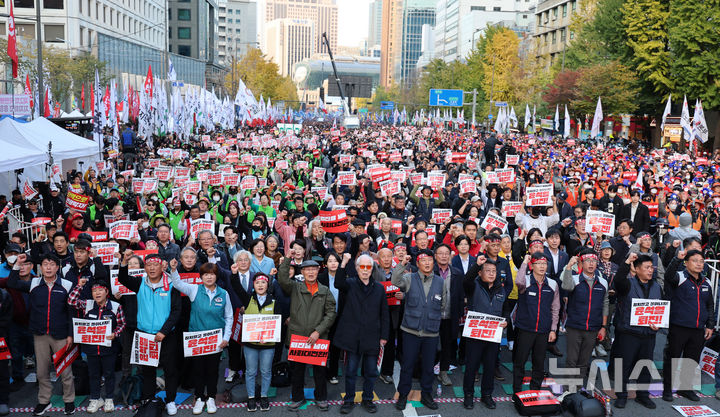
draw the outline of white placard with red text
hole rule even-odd
[[[452,217],[452,209],[443,209],[433,208],[431,216],[431,223],[438,224],[442,224],[450,218]]]
[[[527,187],[526,192],[526,206],[552,206],[553,184],[539,184],[533,186]]]
[[[212,220],[200,219],[191,220],[190,225],[190,233],[192,237],[196,239],[199,232],[203,230],[208,230],[212,232],[214,231],[214,223]]]
[[[700,361],[698,367],[701,371],[714,378],[715,372],[715,368],[718,355],[718,352],[715,351],[706,346],[705,346],[701,354]]]
[[[242,318],[242,342],[261,343],[268,343],[272,342],[279,343],[281,340],[281,315],[247,314]]]
[[[468,311],[466,318],[462,336],[464,337],[496,343],[500,343],[502,338],[503,329],[500,325],[505,322],[505,318],[501,317],[472,311]]]
[[[482,229],[488,231],[496,227],[497,227],[504,231],[506,230],[508,223],[503,217],[498,215],[493,212],[488,212],[481,225],[480,226]]]
[[[504,217],[515,217],[520,211],[522,207],[522,202],[508,201],[502,201],[502,207],[501,211]]]
[[[162,342],[155,342],[155,335],[150,334],[138,331],[134,332],[131,353],[130,364],[142,365],[146,366],[157,367],[159,363],[160,351]]]
[[[106,338],[112,334],[112,320],[92,320],[76,318],[73,318],[73,342],[90,345],[96,345],[108,347],[112,346],[112,340]]]
[[[119,244],[110,242],[92,242],[91,244],[93,249],[95,249],[97,256],[101,258],[103,265],[118,265],[118,258],[115,257],[114,254],[119,251]]]
[[[109,228],[110,238],[115,239],[129,240],[134,238],[139,239],[139,235],[137,226],[137,222],[133,221],[127,221],[123,220],[121,221],[117,221],[111,224]]]
[[[123,295],[134,295],[136,292],[131,291],[126,287],[121,284],[118,279],[119,270],[115,269],[110,271],[111,289],[112,294],[117,298]],[[144,281],[146,274],[144,269],[143,269],[128,269],[128,276],[141,277]]]
[[[586,215],[585,230],[588,233],[600,234],[606,236],[613,236],[615,229],[615,215],[597,210],[588,210]]]
[[[214,330],[191,332],[183,332],[183,347],[184,357],[191,357],[215,354],[221,351],[220,346],[222,342],[222,329],[212,329]]]
[[[661,328],[669,328],[670,300],[643,299],[633,298],[631,308],[630,326],[650,327],[651,324]]]
[[[684,417],[720,417],[720,413],[719,413],[705,405],[674,405],[673,408],[677,411]]]

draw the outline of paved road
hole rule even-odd
[[[441,407],[436,411],[430,410],[417,403],[410,403],[404,412],[396,411],[392,397],[395,393],[395,386],[378,381],[375,391],[378,398],[379,409],[377,415],[420,416],[439,414],[446,416],[475,416],[479,413],[500,416],[517,415],[508,395],[504,392],[502,384],[510,384],[511,372],[503,367],[504,381],[496,381],[495,396],[497,403],[497,409],[493,411],[488,410],[476,399],[475,410],[469,411],[462,408],[462,399],[455,396],[461,394],[462,380],[462,373],[457,371],[450,374],[454,387],[442,387],[442,396],[438,401]],[[648,410],[631,400],[624,410],[614,409],[614,415],[640,417],[661,415],[666,416],[681,415],[673,409],[672,405],[697,405],[684,398],[676,398],[673,403],[667,403],[656,397],[657,410]],[[21,391],[11,394],[10,405],[13,414],[27,414],[36,403],[36,390],[34,384],[26,384]],[[344,381],[341,377],[339,385],[327,385],[331,407],[329,413],[319,411],[314,405],[310,404],[298,414],[305,416],[316,416],[338,415],[341,396],[344,391]],[[286,408],[282,404],[290,400],[290,388],[277,389],[276,395],[271,398],[272,406],[269,412],[259,414],[270,416],[288,415]],[[710,395],[702,396],[700,403],[720,411],[720,402],[713,397],[713,379],[703,374],[702,381],[704,390]],[[234,415],[239,411],[246,412],[244,403],[221,404],[217,413],[219,417]],[[187,398],[180,407],[179,416],[191,416],[192,398]],[[659,335],[655,355],[656,360],[661,359],[665,336]],[[114,415],[121,417],[132,416],[132,411],[118,407]],[[501,356],[504,363],[510,362],[510,353],[504,347]],[[369,414],[358,406],[350,415],[360,416]],[[244,395],[244,384],[234,387],[234,393]],[[84,407],[88,405],[86,399],[79,405],[78,414],[84,414]],[[312,378],[306,374],[306,386],[312,387]],[[62,385],[55,383],[55,393],[60,394]],[[48,415],[62,415],[59,408]],[[225,390],[225,382],[220,382],[219,391]],[[414,389],[419,389],[419,381],[414,381]],[[361,387],[362,378],[358,378],[357,387]],[[564,339],[561,335],[560,342],[562,351]],[[187,393],[192,390],[180,390]]]

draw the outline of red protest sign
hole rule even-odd
[[[0,361],[12,359],[12,356],[9,348],[4,338],[0,338]]]
[[[452,209],[443,209],[433,208],[431,216],[431,223],[438,224],[442,224],[446,221],[452,217]]]
[[[488,231],[496,227],[502,229],[500,230],[505,230],[507,226],[508,222],[502,217],[492,212],[488,212],[481,225],[480,226],[482,229]]]
[[[387,180],[389,181],[384,181],[379,184],[381,191],[382,195],[388,197],[393,196],[400,193],[401,189],[400,181]]]
[[[223,173],[220,171],[210,171],[207,175],[207,180],[208,184],[212,186],[216,186],[222,184],[223,182]]]
[[[201,231],[205,230],[214,231],[214,223],[212,220],[200,219],[191,220],[190,225],[190,233],[193,238],[197,238],[197,234]]]
[[[506,155],[506,161],[507,165],[518,165],[519,161],[519,155]]]
[[[319,216],[321,225],[327,233],[340,233],[348,231],[349,220],[347,217],[345,210],[334,210],[332,211],[320,211]]]
[[[460,192],[461,194],[470,193],[477,193],[477,184],[472,180],[466,180],[459,183],[460,188]]]
[[[393,285],[391,281],[384,281],[380,283],[385,287],[385,289],[387,302],[388,306],[397,306],[401,304],[401,300],[396,298],[395,295],[401,290],[397,286]]]
[[[527,197],[526,204],[528,206],[552,206],[552,200],[553,184],[538,184],[538,185],[527,187],[526,193]]]
[[[132,364],[156,367],[158,366],[161,346],[161,342],[155,342],[155,335],[137,331],[134,332],[132,345],[130,363]]]
[[[158,249],[147,249],[145,250],[139,250],[133,251],[134,255],[138,256],[144,261],[146,256],[152,254],[156,254],[158,253]]]
[[[288,354],[288,360],[313,365],[325,366],[327,361],[330,343],[329,340],[318,339],[314,345],[307,345],[308,336],[292,335],[291,336],[290,344]]]
[[[715,372],[715,364],[719,353],[711,349],[706,346],[702,351],[699,366],[700,370],[705,373],[714,378]]]
[[[378,167],[374,167],[368,170],[368,172],[371,178],[372,182],[377,183],[384,181],[390,180],[391,176],[391,171],[388,167],[380,166]]]
[[[523,403],[525,407],[532,407],[546,405],[560,405],[560,403],[551,391],[543,390],[529,390],[516,393],[519,400]]]
[[[337,181],[339,185],[351,186],[357,184],[357,179],[354,171],[340,171],[338,174]]]
[[[113,268],[110,272],[111,293],[117,298],[123,295],[131,295],[136,294],[132,291],[131,291],[120,283],[118,278],[119,270]],[[145,278],[145,269],[128,269],[128,276]]]
[[[255,176],[246,176],[242,178],[240,186],[241,190],[254,190],[257,188],[258,184],[257,177]]]
[[[613,236],[615,229],[615,215],[596,210],[588,210],[586,216],[585,231],[589,233],[601,234],[607,236]]]
[[[118,265],[118,258],[115,257],[114,254],[119,251],[119,243],[106,242],[102,243],[98,242],[92,242],[92,248],[95,249],[97,256],[101,258],[103,265]]]
[[[649,327],[653,325],[660,328],[669,328],[670,300],[640,299],[632,298],[630,325],[635,326]]]
[[[38,226],[43,226],[51,222],[53,220],[49,217],[36,217],[31,220],[31,224]]]
[[[113,239],[129,240],[133,238],[139,238],[137,223],[133,221],[117,221],[111,224],[109,228],[110,237]]]
[[[69,345],[66,344],[59,350],[53,354],[52,358],[54,367],[56,371],[56,375],[61,375],[72,363],[79,356],[80,352],[79,346],[75,344]]]
[[[87,196],[70,191],[68,191],[65,204],[69,209],[74,210],[80,212],[85,212],[89,203],[89,196]]]

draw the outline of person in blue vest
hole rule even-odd
[[[593,351],[597,340],[603,340],[607,335],[607,324],[609,308],[609,288],[608,283],[602,276],[598,268],[598,257],[592,249],[583,249],[579,255],[571,258],[562,273],[562,289],[568,292],[568,299],[566,307],[567,320],[565,325],[567,330],[566,339],[567,353],[566,368],[580,368],[580,375],[584,381],[587,377]],[[576,275],[572,268],[578,266]]]
[[[132,129],[131,124],[126,124],[126,129],[121,133],[122,141],[122,150],[126,167],[126,169],[131,169],[134,165],[136,156],[135,154],[135,150],[137,139],[136,133]]]
[[[191,302],[190,321],[188,331],[193,332],[222,329],[222,341],[217,352],[213,354],[197,356],[192,358],[194,371],[196,400],[192,412],[196,415],[201,414],[206,405],[208,414],[214,414],[217,410],[215,400],[221,352],[227,346],[230,339],[232,323],[234,318],[232,306],[227,291],[217,285],[217,281],[219,273],[218,266],[213,263],[205,263],[198,269],[203,284],[192,284],[182,281],[177,271],[178,263],[176,259],[171,259],[170,264],[172,284],[179,291],[187,295]]]
[[[465,296],[468,301],[468,311],[488,314],[501,317],[504,303],[513,288],[512,282],[508,285],[503,277],[498,276],[497,262],[480,254],[475,264],[471,266],[463,281]],[[481,384],[481,401],[488,409],[496,409],[496,404],[492,397],[494,385],[494,377],[500,344],[491,342],[467,338],[465,350],[466,354],[466,367],[463,382],[464,399],[463,404],[464,408],[471,410],[474,406],[474,387],[475,377],[482,363],[483,373]],[[507,326],[507,321],[499,325],[503,328]]]
[[[681,380],[677,376],[689,375],[688,370],[683,365],[677,374],[672,370],[676,367],[672,363],[673,359],[680,358],[690,359],[699,362],[705,341],[711,338],[715,324],[714,301],[711,284],[704,272],[705,260],[701,250],[680,250],[669,264],[665,274],[665,284],[666,298],[670,300],[670,323],[668,335],[668,344],[665,352],[663,372],[663,401],[672,401],[672,387],[680,384],[685,385],[677,390],[678,395],[682,396],[692,401],[701,401],[696,393],[688,387],[689,381]],[[683,272],[679,267],[683,261],[685,267]]]
[[[653,277],[654,273],[653,260],[650,256],[636,253],[631,253],[625,262],[621,263],[615,276],[613,286],[616,298],[616,306],[614,318],[615,336],[612,346],[614,357],[622,359],[622,374],[621,385],[615,389],[617,399],[613,405],[617,408],[625,408],[628,396],[626,387],[631,373],[640,360],[652,360],[655,348],[656,334],[659,328],[652,324],[648,326],[631,326],[631,308],[633,299],[647,299],[662,300],[663,292],[660,285]],[[639,389],[636,393],[636,402],[650,409],[656,408],[656,404],[650,399],[648,391]],[[651,376],[649,370],[644,367],[637,379],[637,383],[646,386],[651,382]],[[634,276],[630,275],[631,264],[634,269]]]
[[[111,320],[111,334],[105,337],[112,342],[110,346],[106,346],[83,344],[81,350],[87,356],[90,388],[90,402],[87,408],[88,413],[95,413],[102,407],[105,413],[115,411],[113,400],[115,389],[115,370],[117,357],[120,350],[119,338],[125,327],[124,313],[120,304],[107,298],[110,293],[110,285],[105,281],[94,280],[91,284],[91,298],[86,300],[81,298],[81,293],[84,287],[88,282],[88,278],[80,278],[70,294],[67,302],[82,314],[82,318],[90,320]],[[104,380],[105,400],[101,396],[101,389]]]
[[[421,368],[421,403],[431,410],[435,410],[439,408],[432,396],[434,376],[433,370],[439,339],[440,326],[445,305],[449,298],[448,287],[445,286],[442,278],[434,274],[434,258],[432,250],[426,249],[418,252],[416,263],[418,271],[411,274],[406,274],[406,267],[410,260],[410,256],[406,255],[394,269],[392,275],[391,282],[406,294],[404,316],[400,327],[403,332],[403,351],[401,367],[401,372],[398,388],[399,397],[396,404],[397,410],[404,410],[407,403],[407,397],[411,388],[413,371],[418,360],[422,357]]]
[[[121,284],[137,294],[137,330],[145,333],[154,334],[156,342],[161,342],[159,365],[163,368],[165,380],[166,394],[166,411],[171,416],[177,414],[177,408],[175,401],[179,380],[178,360],[179,336],[175,329],[181,313],[181,293],[175,289],[165,271],[165,263],[159,255],[155,254],[147,255],[144,260],[146,277],[128,276],[128,261],[134,254],[132,250],[126,249],[122,257],[118,274],[118,279]],[[143,381],[142,401],[151,400],[155,395],[156,385],[156,368],[149,366],[139,366]]]
[[[529,390],[540,390],[543,381],[545,353],[549,342],[555,341],[557,337],[555,330],[559,317],[560,304],[558,283],[547,276],[548,260],[546,255],[539,250],[531,255],[526,254],[524,260],[517,273],[516,284],[518,291],[518,300],[514,314],[514,321],[517,331],[513,362],[513,393],[522,392],[522,382],[525,371],[525,362],[532,353],[532,370]]]

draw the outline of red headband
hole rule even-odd
[[[269,278],[265,275],[256,275],[254,279],[255,281],[259,280],[263,280],[267,282],[269,282]]]
[[[530,259],[530,263],[531,265],[537,262],[546,262],[547,264],[547,260],[548,259],[540,257],[542,258],[532,258]]]
[[[580,258],[581,261],[590,260],[596,260],[598,259],[597,255],[593,254],[587,254],[580,256]]]
[[[417,261],[421,261],[420,260],[425,258],[427,257],[431,257],[431,256],[427,254],[422,253],[417,256]]]
[[[162,258],[158,257],[153,257],[149,258],[146,258],[145,261],[146,265],[147,263],[156,262],[162,264],[163,261]]]

